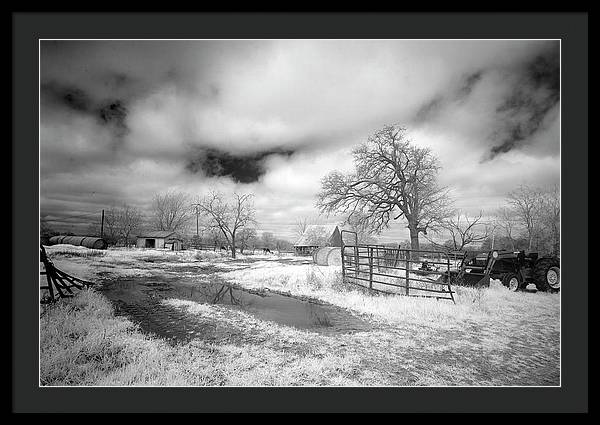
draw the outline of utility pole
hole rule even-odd
[[[200,204],[196,203],[198,204],[192,204],[192,207],[194,207],[196,216],[196,235],[198,241],[199,239],[199,217],[200,209],[199,211]]]
[[[104,209],[102,209],[101,222],[101,232],[100,237],[103,238],[104,219]]]

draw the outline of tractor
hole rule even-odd
[[[508,251],[490,251],[481,253],[473,252],[463,253],[459,267],[440,276],[441,281],[446,282],[449,274],[452,278],[452,284],[468,286],[489,286],[490,279],[498,279],[510,290],[514,292],[525,288],[529,284],[534,283],[538,290],[556,292],[560,290],[560,260],[556,257],[539,257],[537,252],[527,254],[523,251],[516,252]]]
[[[560,261],[558,257],[549,256],[539,257],[538,253],[533,253],[525,254],[525,251],[513,252],[509,251],[500,252],[494,263],[490,274],[491,278],[498,279],[507,287],[512,291],[517,291],[524,288],[529,284],[533,283],[541,291],[559,292],[560,288]]]

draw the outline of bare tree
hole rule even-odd
[[[231,201],[227,202],[223,194],[213,191],[198,203],[199,209],[207,215],[209,219],[209,227],[218,228],[229,244],[232,254],[232,258],[236,258],[236,238],[241,230],[255,223],[254,215],[255,211],[252,202],[252,194],[244,194],[242,195],[235,193]]]
[[[285,250],[285,251],[289,251],[293,250],[293,243],[292,243],[287,240],[279,238],[275,238],[275,246],[276,250],[280,253]]]
[[[125,204],[120,207],[111,207],[105,212],[104,227],[104,237],[108,243],[116,244],[120,242],[127,246],[130,242],[131,236],[138,230],[140,229],[142,222],[142,217],[141,212],[136,208]]]
[[[482,222],[483,214],[481,210],[478,216],[469,218],[469,216],[458,211],[456,217],[444,220],[440,227],[440,231],[448,232],[451,238],[449,246],[445,245],[455,251],[460,251],[472,244],[485,241],[490,235],[492,228],[490,225]],[[441,245],[431,240],[428,241],[437,246]]]
[[[306,217],[301,217],[296,220],[294,228],[294,232],[295,234],[298,238],[302,236],[306,230],[308,226],[312,224],[316,224],[314,219],[304,216]]]
[[[519,188],[509,193],[507,201],[512,206],[517,219],[521,222],[527,233],[528,243],[528,250],[532,250],[535,245],[541,223],[543,203],[543,199],[541,190],[527,185],[521,185]]]
[[[227,243],[227,242],[220,230],[220,229],[212,227],[209,224],[204,227],[206,235],[206,239],[209,245],[212,245],[215,249],[220,246]]]
[[[116,207],[112,206],[107,210],[105,211],[104,228],[104,239],[110,244],[115,244],[119,242],[119,213]]]
[[[515,251],[516,247],[515,242],[515,233],[517,225],[515,221],[516,217],[515,211],[507,207],[503,207],[498,209],[495,215],[498,226],[504,233],[510,242],[512,251]]]
[[[244,249],[248,248],[254,244],[257,236],[256,229],[249,227],[248,228],[244,228],[240,230],[238,235],[240,254],[243,254]]]
[[[189,198],[187,194],[179,192],[167,192],[167,193],[155,195],[152,206],[153,212],[153,226],[158,230],[180,231],[188,222],[191,216],[191,212],[189,206]]]
[[[550,242],[550,247],[549,251],[554,255],[559,255],[560,251],[560,215],[561,211],[560,198],[560,190],[557,184],[542,193],[542,207],[543,227],[548,230],[547,234]]]
[[[46,217],[42,217],[40,220],[40,236],[45,237],[50,237],[59,234],[52,227]]]
[[[136,232],[139,228],[142,222],[142,216],[140,212],[137,208],[132,207],[128,205],[125,205],[117,211],[119,211],[118,219],[120,240],[121,239],[125,245],[129,245],[131,235]]]
[[[320,226],[316,226],[308,229],[305,233],[305,244],[312,246],[327,246],[330,241],[331,234],[328,234],[326,228]]]
[[[376,239],[373,235],[374,232],[370,223],[364,213],[357,211],[350,214],[345,222],[352,231],[356,232],[357,238],[359,244],[371,244],[376,243]]]
[[[261,236],[261,244],[262,242],[264,248],[273,249],[275,248],[275,238],[272,232],[263,232]]]
[[[407,140],[405,135],[406,129],[395,126],[386,126],[353,151],[355,171],[346,175],[336,170],[322,179],[322,190],[319,195],[317,205],[323,213],[343,213],[349,216],[357,211],[365,214],[360,218],[377,233],[389,225],[389,221],[405,217],[409,229],[412,249],[419,249],[419,234],[427,234],[427,230],[433,230],[451,214],[449,193],[447,189],[438,185],[437,176],[440,167],[439,162],[429,149],[416,147]]]

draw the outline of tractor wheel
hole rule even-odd
[[[534,271],[533,275],[535,284],[539,290],[556,292],[560,290],[560,264],[558,258],[547,257],[549,258],[543,258],[537,261],[534,267]]]
[[[515,292],[519,290],[521,288],[522,282],[520,278],[517,274],[513,273],[508,273],[503,276],[502,281],[503,285],[507,287],[510,291]]]

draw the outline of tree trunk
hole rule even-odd
[[[232,235],[231,242],[231,248],[232,258],[236,258],[235,241],[235,236]]]
[[[412,224],[409,224],[410,237],[411,241],[411,249],[414,250],[419,250],[419,242],[417,226]]]
[[[528,248],[528,252],[531,252],[533,244],[533,236],[530,232],[529,239]]]

